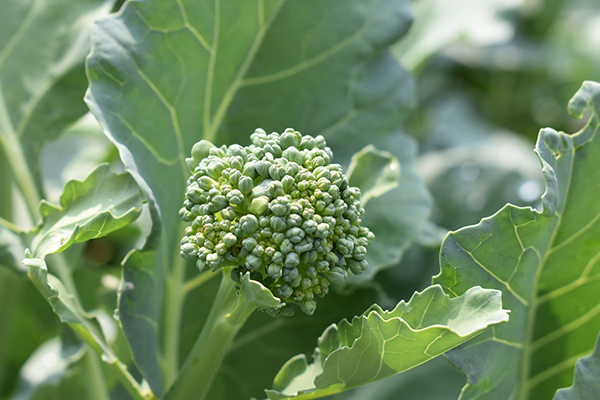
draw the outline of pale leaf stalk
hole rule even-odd
[[[205,399],[222,362],[229,350],[235,337],[256,307],[237,294],[236,284],[230,277],[230,268],[225,268],[222,273],[222,278],[219,289],[208,317],[196,342],[173,385],[166,395],[166,400],[201,400]]]
[[[165,325],[164,342],[165,366],[164,373],[165,383],[167,387],[172,384],[179,368],[179,356],[180,334],[183,305],[185,298],[185,292],[183,288],[185,277],[185,260],[177,253],[172,264],[170,272],[167,276],[166,286],[165,309]]]

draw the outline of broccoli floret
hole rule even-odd
[[[333,155],[322,136],[312,137],[287,128],[282,134],[275,133],[267,134],[260,128],[251,135],[252,144],[246,147],[237,145],[217,147],[204,140],[194,144],[191,158],[186,159],[192,174],[188,180],[184,204],[180,211],[182,219],[190,223],[181,242],[181,255],[187,259],[196,259],[196,265],[201,271],[233,266],[232,278],[238,281],[243,274],[250,273],[251,279],[258,281],[289,306],[278,311],[284,314],[291,314],[290,303],[297,303],[305,314],[313,314],[316,307],[315,296],[322,297],[328,292],[330,283],[342,284],[350,274],[359,274],[367,269],[366,252],[375,235],[367,228],[360,225],[364,210],[360,203],[360,190],[350,186],[339,164],[331,163]]]

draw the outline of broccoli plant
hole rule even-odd
[[[431,380],[415,393],[408,383],[452,375],[462,398],[523,399],[555,396],[562,400],[595,398],[597,389],[599,312],[598,167],[600,84],[586,81],[569,105],[575,117],[591,111],[589,122],[575,135],[543,129],[536,147],[547,186],[537,209],[508,205],[482,222],[449,233],[439,225],[444,193],[454,191],[454,178],[442,190],[430,191],[416,170],[445,169],[436,154],[418,159],[417,142],[400,130],[415,98],[415,81],[389,49],[405,35],[412,21],[409,0],[267,0],[87,1],[52,0],[9,2],[0,14],[0,308],[0,399],[150,400],[371,398],[428,398]],[[471,164],[458,167],[462,180],[478,180]],[[436,254],[435,274],[419,256],[426,252]]]

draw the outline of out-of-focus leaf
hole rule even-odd
[[[378,197],[374,197],[366,204],[363,225],[367,226],[375,234],[376,239],[369,247],[367,254],[369,269],[361,274],[350,276],[348,283],[364,283],[370,281],[377,272],[384,268],[397,264],[405,250],[419,233],[429,216],[430,202],[429,194],[423,182],[415,173],[412,168],[416,147],[413,140],[404,136],[395,136],[396,143],[391,146],[398,149],[398,159],[401,165],[401,174],[398,186]]]
[[[410,24],[409,0],[377,0],[367,4],[358,0],[312,0],[300,2],[282,0],[213,2],[144,0],[128,2],[120,13],[97,23],[88,68],[91,83],[86,100],[108,136],[117,146],[125,166],[135,177],[148,195],[155,225],[148,244],[159,248],[153,272],[143,268],[157,280],[145,280],[144,284],[159,284],[147,288],[126,280],[136,272],[125,273],[123,287],[131,287],[129,308],[147,311],[146,318],[158,326],[164,319],[160,313],[166,279],[158,278],[173,265],[172,258],[179,244],[181,222],[177,213],[182,203],[188,170],[184,160],[194,143],[203,138],[218,143],[247,143],[249,136],[257,127],[280,131],[291,126],[305,134],[325,135],[336,156],[335,162],[347,163],[351,155],[373,140],[386,141],[412,101],[413,81],[386,49],[406,32]],[[129,341],[155,342],[155,330],[130,330],[123,324]],[[133,350],[138,363],[145,355]],[[161,368],[156,364],[146,367],[155,372]],[[152,388],[158,385],[146,376]],[[149,293],[153,296],[138,295],[136,291]]]
[[[426,153],[417,160],[416,169],[420,176],[425,180],[434,199],[431,218],[435,223],[450,229],[454,229],[475,223],[483,217],[492,213],[508,202],[515,204],[537,206],[543,189],[543,179],[536,159],[527,140],[508,133],[495,133],[473,144],[462,145],[445,150]]]
[[[17,152],[27,164],[35,177],[39,176],[38,154],[44,141],[53,138],[67,125],[86,112],[85,104],[81,100],[87,83],[83,66],[84,59],[89,50],[89,31],[93,20],[109,13],[112,1],[102,0],[85,0],[74,2],[67,0],[24,0],[3,2],[0,17],[0,137],[9,147],[9,152]]]
[[[78,301],[70,294],[61,281],[54,276],[49,274],[45,261],[37,258],[25,258],[24,263],[29,269],[28,275],[41,294],[47,299],[51,306],[62,322],[67,324],[82,338],[92,339],[87,342],[93,345],[97,351],[101,352],[104,361],[109,364],[119,362],[105,339],[100,325],[97,319],[84,311]]]
[[[100,164],[110,162],[111,150],[115,148],[104,134],[101,127],[91,113],[87,113],[61,133],[59,137],[54,140],[46,142],[41,151],[40,158],[42,180],[46,199],[51,202],[57,202],[67,181],[74,179],[83,179]]]
[[[447,351],[482,332],[488,327],[508,320],[508,312],[502,309],[501,292],[473,287],[461,297],[452,299],[443,293],[442,287],[436,285],[414,295],[407,304],[402,300],[393,311],[385,311],[375,305],[363,315],[353,318],[351,322],[344,320],[337,325],[331,325],[319,339],[313,363],[309,364],[304,354],[292,358],[282,368],[274,380],[273,389],[266,391],[270,399],[305,398],[319,398],[369,383],[407,370],[423,363]]]
[[[346,173],[350,185],[361,189],[361,203],[364,207],[371,198],[380,196],[398,186],[401,173],[401,168],[398,159],[391,153],[385,151],[377,150],[374,146],[370,145],[359,152],[352,156],[352,161]]]
[[[525,1],[521,0],[457,0],[450,2],[442,0],[421,0],[415,3],[415,25],[405,40],[394,47],[394,52],[410,70],[419,69],[432,56],[454,42],[461,41],[480,46],[502,43],[511,39],[514,33],[514,26],[507,20],[501,17],[507,11],[516,9]]]
[[[85,353],[86,349],[82,342],[78,340],[71,334],[53,338],[41,345],[30,357],[21,369],[17,388],[11,400],[27,400],[35,398],[37,393],[47,390],[49,386],[56,386],[60,383],[72,372],[73,364],[81,360]]]
[[[44,201],[41,203],[40,210],[43,220],[40,226],[35,230],[31,245],[32,257],[43,259],[46,255],[62,251],[74,243],[81,242],[104,236],[111,232],[127,225],[136,219],[140,215],[142,204],[142,194],[134,179],[129,173],[114,174],[106,163],[99,166],[82,181],[74,180],[67,182],[60,199],[60,206],[56,206]]]
[[[580,358],[575,365],[574,376],[574,384],[568,388],[558,390],[553,400],[595,400],[598,396],[600,392],[600,335],[596,342],[593,353],[586,357]]]
[[[503,290],[504,305],[512,311],[510,322],[485,333],[463,348],[449,353],[448,359],[468,374],[468,383],[462,391],[461,400],[484,396],[488,399],[527,398],[551,398],[557,389],[571,384],[574,364],[578,358],[591,352],[600,327],[600,272],[598,258],[600,251],[600,204],[597,200],[600,195],[598,160],[600,156],[599,116],[600,112],[600,84],[586,81],[570,102],[569,109],[574,116],[581,117],[584,111],[591,109],[592,116],[583,130],[571,136],[548,128],[541,131],[536,147],[546,182],[546,191],[542,197],[542,211],[508,205],[491,217],[483,219],[480,223],[449,234],[443,245],[441,255],[441,273],[433,280],[453,295],[460,295],[476,284]]]
[[[28,271],[23,266],[21,262],[23,258],[24,251],[28,244],[29,239],[25,233],[16,231],[13,226],[1,218],[0,219],[0,266],[7,267],[20,274],[24,274]]]

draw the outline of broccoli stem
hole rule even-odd
[[[213,380],[225,356],[229,350],[235,337],[256,307],[246,301],[242,297],[237,295],[236,284],[230,277],[230,267],[222,270],[222,277],[219,289],[208,317],[198,338],[190,354],[184,364],[173,385],[166,395],[166,400],[202,400],[206,398]]]

